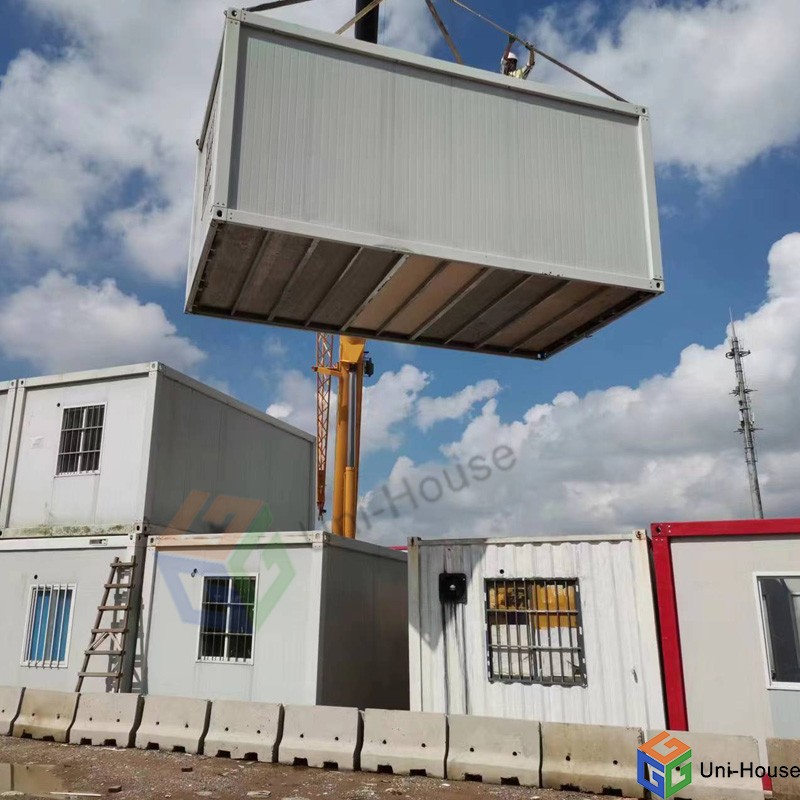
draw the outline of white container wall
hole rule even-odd
[[[176,516],[191,493],[207,493],[210,498],[231,497],[234,503],[228,513],[239,510],[238,500],[261,501],[266,504],[268,528],[274,530],[312,530],[315,524],[315,440],[313,436],[171,370],[162,370],[156,390],[148,485],[148,501],[145,514],[151,524],[164,527],[174,524]],[[221,532],[225,519],[197,515],[186,529],[193,532]]]
[[[646,535],[639,532],[632,535],[586,539],[571,537],[551,539],[409,540],[409,643],[412,710],[527,719],[543,721],[663,728],[665,719]],[[459,575],[466,594],[454,600],[447,591],[459,592]]]
[[[17,380],[15,409],[0,519],[4,538],[18,530],[23,535],[81,534],[91,532],[83,526],[114,526],[122,524],[127,531],[144,519],[154,382],[150,377],[150,364],[140,366]],[[80,464],[76,455],[74,464],[64,464],[65,443],[62,439],[66,413],[73,408],[77,414],[87,407],[101,407],[103,415],[99,440],[99,456],[95,464]],[[78,429],[65,449],[74,452],[81,448]],[[84,426],[82,419],[74,423],[74,429]]]
[[[232,522],[246,530],[253,518],[241,511],[266,505],[261,521],[265,529],[310,529],[314,522],[313,506],[315,457],[314,437],[156,362],[146,364],[14,381],[0,386],[0,537],[118,534],[170,528],[199,532],[219,532]]]
[[[69,691],[74,691],[85,651],[89,645],[91,632],[113,559],[129,560],[136,552],[136,536],[38,538],[0,540],[0,638],[0,685]],[[92,692],[105,692],[104,679],[86,679],[82,690]],[[107,668],[100,657],[93,657],[90,671],[99,672]]]
[[[800,739],[800,674],[797,670],[800,605],[800,535],[765,536],[755,535],[724,538],[677,538],[670,541],[689,730],[756,736],[766,757],[766,738]],[[776,642],[784,641],[790,649],[795,671],[788,675],[780,667],[780,655],[766,637],[771,625]],[[787,584],[795,590],[783,603],[763,596],[771,585],[781,587]],[[731,698],[742,698],[740,702],[731,702]]]
[[[544,359],[664,290],[648,116],[641,106],[566,91],[294,26],[241,9],[226,14],[224,41],[199,146],[186,310],[196,313],[485,352]]]
[[[362,542],[350,541],[321,532],[264,534],[180,535],[149,537],[145,594],[149,627],[146,649],[145,692],[152,694],[289,703],[391,708],[408,708],[407,566],[405,554]]]

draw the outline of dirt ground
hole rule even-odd
[[[65,745],[0,737],[0,797],[102,797],[138,800],[169,798],[173,800],[193,800],[202,797],[230,800],[252,797],[268,797],[272,800],[320,800],[324,798],[348,800],[389,800],[395,797],[413,800],[591,800],[592,795],[537,789],[454,782],[422,777],[406,778],[382,774],[338,772],[161,752]]]

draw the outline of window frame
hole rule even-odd
[[[56,455],[55,478],[69,477],[92,476],[101,474],[103,453],[103,445],[105,438],[107,415],[107,401],[62,405],[58,445]],[[62,456],[61,443],[64,430],[64,416],[67,411],[75,409],[85,409],[103,407],[103,422],[100,429],[101,433],[100,444],[98,455],[98,465],[96,470],[83,470],[71,472],[59,472],[59,462]],[[81,429],[81,442],[85,433],[85,429],[82,419]],[[82,451],[78,451],[79,459],[86,454]]]
[[[483,617],[485,657],[487,681],[491,684],[521,684],[527,686],[560,687],[564,689],[579,688],[588,688],[588,671],[585,640],[583,630],[583,618],[580,582],[579,577],[510,577],[503,574],[491,577],[485,576],[483,580]],[[489,616],[493,613],[519,613],[518,608],[511,612],[490,608],[490,586],[497,587],[503,584],[521,583],[526,586],[530,584],[535,588],[537,584],[555,584],[558,592],[558,585],[571,585],[575,587],[576,648],[567,648],[577,652],[581,669],[581,673],[577,680],[566,682],[561,679],[555,680],[552,675],[548,678],[540,675],[528,677],[523,675],[507,676],[493,674],[493,649]],[[544,652],[558,654],[564,652],[556,647],[547,647]],[[549,615],[558,614],[558,608],[551,611],[545,608],[545,613]],[[528,647],[529,657],[532,650]],[[498,645],[493,648],[498,651]]]
[[[25,668],[36,669],[69,669],[69,664],[71,640],[77,595],[77,583],[31,583],[29,587],[27,606],[24,622],[20,665]],[[72,592],[65,645],[64,660],[54,663],[50,658],[49,663],[30,660],[28,654],[33,633],[32,616],[35,596],[41,589],[48,589],[51,593],[56,589]]]
[[[783,691],[800,691],[800,681],[795,682],[777,681],[772,679],[772,672],[769,637],[769,622],[760,587],[760,578],[787,578],[800,579],[800,572],[796,571],[782,570],[784,571],[761,571],[753,573],[753,583],[756,606],[756,613],[763,665],[764,669],[765,685],[768,690]]]
[[[256,615],[258,603],[259,572],[249,573],[223,574],[219,573],[207,573],[202,575],[202,580],[200,584],[200,595],[198,628],[196,650],[196,664],[214,664],[232,666],[253,666],[255,662],[256,622]],[[207,657],[201,655],[201,650],[203,627],[203,601],[205,593],[205,585],[207,580],[221,579],[231,581],[238,578],[254,578],[253,625],[251,655],[249,659],[241,659],[231,660],[226,657]],[[230,635],[228,628],[230,618],[229,613],[226,617],[225,646],[227,651]],[[230,602],[226,606],[230,609]]]

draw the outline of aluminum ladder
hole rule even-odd
[[[129,631],[130,615],[134,593],[134,570],[136,559],[132,556],[130,561],[122,561],[116,556],[110,566],[109,580],[105,583],[103,598],[98,608],[88,647],[84,652],[84,658],[82,667],[78,674],[76,692],[80,692],[85,678],[106,678],[108,691],[119,692],[122,678]],[[92,657],[103,657],[109,660],[108,671],[98,672],[89,671],[89,662]],[[113,601],[109,602],[113,593]]]

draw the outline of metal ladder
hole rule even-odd
[[[111,564],[108,582],[105,584],[103,597],[92,630],[88,649],[85,650],[83,664],[79,674],[75,692],[80,692],[85,678],[104,678],[108,681],[107,690],[119,693],[123,672],[123,663],[127,648],[127,641],[134,585],[134,570],[136,559],[132,556],[130,561],[122,561],[116,556]],[[109,670],[104,672],[89,672],[89,664],[91,657],[104,657],[112,661]],[[112,591],[114,595],[114,603],[109,602]],[[110,615],[111,619],[104,622],[105,615]]]

